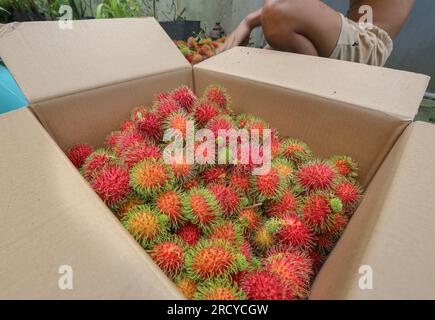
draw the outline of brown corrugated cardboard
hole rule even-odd
[[[312,299],[435,299],[435,252],[433,246],[435,242],[435,173],[434,169],[435,163],[435,125],[417,122],[408,127],[383,164],[368,188],[364,199],[351,221],[342,237],[319,274],[313,287]],[[360,290],[359,281],[366,274],[358,269],[363,265],[371,266],[373,274],[373,290]]]
[[[102,145],[105,135],[128,117],[128,111],[139,104],[149,105],[155,93],[183,84],[192,85],[192,69],[153,19],[126,19],[82,22],[71,32],[66,40],[52,23],[16,25],[3,28],[0,37],[0,55],[7,54],[6,62],[32,104],[30,108],[54,140],[50,138],[28,109],[0,117],[0,129],[9,133],[0,137],[0,141],[9,155],[0,161],[2,172],[7,172],[8,179],[0,184],[2,188],[0,214],[8,217],[4,226],[6,237],[0,236],[0,261],[12,261],[12,267],[0,268],[0,291],[8,290],[8,297],[37,298],[181,298],[178,292],[143,251],[126,232],[86,183],[58,147],[64,151],[76,143],[89,142],[97,146]],[[350,155],[361,164],[361,183],[367,185],[375,175],[362,205],[337,249],[328,261],[314,287],[313,298],[359,298],[359,292],[345,289],[354,285],[354,268],[362,256],[377,255],[378,259],[371,257],[370,262],[384,272],[381,256],[386,247],[379,244],[380,252],[369,241],[372,230],[377,229],[377,242],[386,239],[395,232],[381,217],[395,218],[389,208],[400,210],[394,202],[394,197],[402,195],[395,183],[395,171],[383,169],[375,176],[376,172],[396,142],[395,150],[418,138],[422,129],[433,137],[433,128],[419,129],[419,124],[406,129],[414,115],[428,82],[427,76],[324,59],[252,49],[236,48],[196,66],[194,70],[195,90],[200,94],[209,83],[221,83],[228,87],[237,112],[249,112],[263,117],[284,134],[304,140],[312,146],[317,154],[326,157],[337,153]],[[78,284],[86,286],[71,292],[57,290],[57,265],[72,263],[82,275]],[[383,282],[377,298],[393,298],[398,287],[390,284],[399,271],[396,267],[394,275]],[[399,176],[398,185],[406,181],[406,165],[399,165],[401,152],[394,151],[389,155],[390,168],[405,169],[405,176]],[[36,83],[43,69],[60,68],[48,72],[50,88]],[[418,231],[428,241],[430,229],[415,223],[408,240]],[[57,42],[62,50],[44,57],[48,49],[43,47]],[[416,266],[412,260],[400,260],[410,270],[421,272],[423,266]],[[67,42],[72,40],[82,49],[91,44],[88,54],[79,52]],[[148,37],[147,45],[134,43],[139,35]],[[423,211],[435,210],[435,203],[429,202]],[[20,57],[15,57],[11,48],[21,48]],[[403,248],[398,245],[393,256],[397,258]],[[426,297],[434,295],[426,286],[423,291]],[[73,60],[65,65],[60,65],[66,56]],[[156,43],[159,50],[149,49],[150,43]],[[107,72],[121,58],[122,64]],[[113,55],[102,58],[103,53],[112,51]],[[349,258],[348,266],[341,261],[342,257]],[[101,286],[100,279],[112,279]],[[417,180],[412,191],[420,189]],[[401,229],[397,219],[392,226]],[[361,257],[354,252],[361,246]],[[33,265],[23,264],[28,260],[34,260]],[[342,281],[341,285],[333,284],[334,279]],[[38,59],[32,63],[33,50]],[[104,276],[96,272],[101,266]],[[89,56],[93,63],[83,62]],[[402,251],[409,255],[409,246]],[[338,292],[327,293],[332,288]],[[69,48],[72,54],[64,54]]]
[[[257,49],[236,48],[194,67],[195,84],[197,91],[202,92],[208,83],[221,83],[228,88],[237,112],[248,112],[256,114],[266,119],[284,135],[298,138],[308,143],[319,156],[329,157],[335,154],[346,154],[356,159],[360,167],[360,180],[363,185],[367,185],[391,148],[404,129],[414,117],[429,80],[427,76],[339,61]]]
[[[171,299],[182,298],[181,294],[119,223],[110,211],[87,184],[29,110],[25,108],[18,111],[8,113],[0,117],[0,148],[1,152],[0,163],[1,188],[0,195],[0,299],[24,298],[53,299]],[[62,265],[71,265],[73,273],[73,290],[61,290],[57,284],[62,275],[57,272]]]

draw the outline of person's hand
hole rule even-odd
[[[253,30],[245,18],[232,33],[227,37],[225,41],[221,46],[217,48],[216,53],[218,54],[230,49],[236,46],[245,46],[249,43],[250,35],[252,31]]]

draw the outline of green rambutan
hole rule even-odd
[[[177,287],[184,295],[187,299],[191,300],[194,296],[197,291],[197,286],[198,286],[197,282],[184,275],[182,276],[177,276],[174,281]]]
[[[168,217],[171,224],[176,227],[181,223],[182,215],[181,193],[175,190],[169,190],[161,193],[156,196],[155,201],[155,208],[161,213]]]
[[[240,211],[241,204],[241,200],[236,192],[232,188],[220,183],[216,183],[208,186],[207,188],[216,198],[218,202],[223,210],[224,215],[228,216],[232,216]]]
[[[308,145],[298,140],[292,139],[286,138],[288,139],[284,139],[281,145],[281,154],[290,160],[294,161],[297,165],[301,163],[306,162],[312,158],[312,152]]]
[[[216,221],[207,233],[208,239],[213,240],[217,240],[219,239],[225,241],[234,246],[238,246],[242,244],[243,240],[243,233],[241,227],[235,222],[227,220],[220,220]]]
[[[303,165],[299,169],[296,176],[298,181],[302,187],[309,191],[320,190],[326,190],[331,189],[333,184],[336,177],[336,173],[332,167],[326,163],[318,161],[314,161]]]
[[[76,168],[80,169],[88,156],[94,151],[92,147],[90,145],[86,144],[80,144],[75,146],[74,146],[67,151],[67,156]]]
[[[295,299],[291,289],[280,277],[275,274],[265,270],[259,270],[257,271],[253,271],[243,277],[241,281],[241,287],[244,292],[249,300],[291,300]]]
[[[270,248],[276,245],[276,239],[273,232],[270,232],[271,226],[266,224],[264,224],[257,229],[253,232],[250,239],[256,250],[261,253]]]
[[[279,199],[283,192],[286,186],[286,182],[284,176],[280,175],[277,169],[273,165],[268,173],[263,175],[251,175],[251,188],[253,196],[260,201],[271,200]]]
[[[148,252],[151,257],[155,262],[162,270],[168,277],[173,278],[177,275],[184,271],[185,267],[185,249],[181,243],[181,241],[173,237],[169,240],[158,243],[152,245]]]
[[[245,294],[240,290],[236,284],[232,283],[228,280],[224,279],[214,279],[212,280],[208,280],[202,283],[198,286],[198,290],[192,299],[197,300],[245,300],[246,298]]]
[[[211,226],[209,225],[217,220],[222,214],[222,209],[219,204],[215,196],[211,192],[204,188],[194,188],[182,197],[183,212],[184,216],[190,221],[199,226],[201,229],[206,230]]]
[[[206,100],[215,104],[220,108],[223,110],[228,110],[227,113],[230,112],[231,108],[231,100],[225,88],[219,85],[214,84],[207,87],[205,91],[203,96]]]
[[[267,216],[279,218],[286,215],[291,214],[296,214],[299,206],[297,198],[290,189],[285,189],[282,194],[279,198],[275,200],[269,201],[265,204],[265,212]]]
[[[87,181],[92,181],[96,174],[98,174],[105,166],[119,164],[119,160],[116,157],[112,151],[105,149],[101,148],[96,150],[91,154],[87,158],[82,166],[81,171],[82,175],[84,176]]]
[[[353,161],[351,157],[345,156],[333,156],[329,161],[333,166],[339,174],[347,178],[356,178],[358,174],[358,169],[357,164]]]
[[[311,228],[317,232],[325,232],[329,230],[334,223],[334,212],[330,205],[331,198],[328,193],[316,192],[318,193],[311,194],[305,198],[301,211],[302,218],[307,225]]]
[[[173,187],[175,179],[171,167],[160,160],[157,160],[150,158],[137,163],[130,171],[130,182],[136,192],[145,198],[154,196],[163,191],[171,189]]]
[[[99,196],[109,207],[114,208],[120,205],[125,198],[132,192],[129,182],[129,176],[128,172],[125,168],[115,165],[109,165],[101,169],[95,176],[91,183],[91,185],[94,190]]]
[[[190,222],[187,222],[187,223],[180,227],[177,232],[177,236],[183,240],[183,241],[189,245],[193,246],[197,244],[197,243],[200,239],[202,235],[201,231],[197,226]]]
[[[201,100],[195,107],[194,112],[194,116],[195,120],[200,126],[204,126],[210,121],[217,116],[221,114],[221,112],[218,107],[214,104],[208,101]]]
[[[189,249],[186,256],[186,260],[187,272],[190,277],[195,280],[203,280],[220,278],[224,278],[243,270],[247,267],[247,261],[243,255],[226,241],[218,240],[200,240],[195,247]]]
[[[169,218],[166,216],[157,212],[147,205],[142,205],[132,208],[122,220],[123,225],[142,246],[147,250],[153,244],[160,242],[168,236],[169,228]]]
[[[185,86],[181,86],[173,91],[171,94],[171,98],[175,100],[180,106],[188,112],[191,112],[194,106],[197,99],[196,95],[193,92],[189,87]]]

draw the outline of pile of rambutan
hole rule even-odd
[[[108,134],[104,146],[96,149],[86,144],[76,145],[66,154],[99,196],[162,270],[188,299],[304,299],[308,297],[313,279],[344,230],[359,202],[363,190],[357,182],[357,165],[349,156],[334,156],[327,160],[316,157],[307,144],[292,138],[284,138],[264,120],[248,114],[234,115],[231,99],[226,90],[218,85],[210,85],[201,97],[197,97],[191,89],[185,86],[158,94],[151,108],[140,106],[132,110],[131,118],[123,122],[117,130]],[[182,155],[180,163],[167,163],[164,156],[168,142],[163,140],[165,130],[174,129],[181,133],[179,138],[186,144],[188,120],[195,130],[208,129],[216,139],[216,151],[225,140],[218,135],[221,129],[249,129],[263,135],[266,129],[271,129],[271,169],[263,175],[254,175],[252,170],[255,166],[249,158],[249,163],[205,164],[187,162],[187,155]],[[199,151],[201,147],[195,142],[193,149]]]
[[[207,59],[215,55],[216,53],[216,49],[220,47],[226,41],[225,36],[215,41],[210,38],[203,38],[199,36],[197,37],[190,37],[185,41],[179,40],[174,42],[181,52],[190,63],[194,65]]]

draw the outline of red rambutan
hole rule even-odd
[[[162,161],[158,161],[152,158],[140,162],[133,167],[130,172],[130,182],[136,192],[143,197],[147,197],[154,196],[161,192],[172,188],[175,180],[171,167]]]
[[[186,190],[184,191],[189,191],[195,188],[197,188],[201,186],[201,183],[196,179],[192,179],[188,180],[183,184],[182,189]]]
[[[174,133],[181,134],[181,138],[185,138],[187,134],[188,126],[189,122],[193,124],[194,124],[193,118],[185,113],[186,112],[177,112],[169,115],[164,124],[164,129],[167,130],[173,130]]]
[[[81,144],[75,146],[71,148],[67,151],[67,156],[76,168],[81,168],[81,167],[84,163],[87,157],[94,151],[92,147],[90,145],[86,144]]]
[[[174,281],[178,289],[184,294],[187,299],[192,300],[197,290],[197,282],[191,279],[186,276],[177,276]]]
[[[292,300],[295,298],[292,293],[291,288],[283,282],[280,277],[268,271],[264,270],[258,270],[250,273],[243,278],[241,282],[241,287],[244,292],[249,300]]]
[[[230,216],[236,213],[240,210],[241,201],[237,193],[230,187],[223,185],[225,184],[220,184],[212,184],[207,187],[210,192],[215,196],[220,205],[223,209],[223,213],[228,216]]]
[[[313,162],[304,165],[300,168],[297,174],[297,178],[302,187],[309,191],[318,190],[326,190],[331,188],[334,181],[336,175],[333,169],[327,163],[317,162]]]
[[[296,214],[298,206],[298,201],[296,197],[291,190],[285,189],[282,194],[278,199],[267,202],[265,206],[265,213],[270,217],[275,217],[279,218],[286,215],[291,214]]]
[[[172,278],[179,274],[184,270],[185,266],[185,256],[184,249],[180,242],[176,240],[169,241],[165,241],[152,245],[150,250],[148,252],[157,265],[160,267],[165,274]]]
[[[307,223],[307,225],[313,229],[317,232],[323,232],[329,230],[333,224],[334,220],[334,213],[330,205],[329,197],[327,194],[319,193],[309,195],[305,200],[301,211],[303,220]]]
[[[156,101],[153,109],[154,109],[158,116],[162,119],[163,119],[167,118],[170,114],[178,112],[182,109],[180,105],[173,99],[171,98],[166,98],[168,99],[164,99],[158,100]]]
[[[137,108],[133,110],[132,116],[132,120],[135,124],[140,133],[145,137],[156,140],[160,140],[163,134],[162,125],[159,115],[156,113],[146,109],[147,108]]]
[[[253,175],[251,178],[251,188],[256,199],[260,201],[277,199],[281,196],[283,191],[286,186],[285,179],[281,176],[276,168],[272,167],[268,173],[263,175]]]
[[[202,283],[198,286],[198,290],[192,299],[197,300],[242,300],[246,299],[245,294],[240,290],[236,284],[232,284],[230,281],[222,279],[216,279],[214,280],[209,280]]]
[[[334,192],[336,196],[340,199],[346,208],[352,209],[358,204],[360,197],[361,193],[361,189],[357,184],[346,181],[341,181],[335,188]]]
[[[216,165],[218,166],[211,167],[203,171],[200,175],[201,180],[207,185],[213,183],[220,183],[225,182],[228,173],[224,166]]]
[[[116,137],[116,142],[112,149],[113,149],[115,153],[118,157],[122,155],[125,151],[126,150],[133,147],[138,144],[142,144],[146,142],[145,141],[144,139],[139,133],[134,131],[130,132],[131,131],[127,131],[122,133]]]
[[[121,132],[132,131],[134,131],[136,129],[134,123],[132,121],[128,120],[125,120],[121,125],[119,129]]]
[[[187,252],[186,259],[187,273],[192,279],[199,280],[203,280],[221,278],[234,274],[246,268],[247,263],[245,257],[232,246],[225,241],[217,240],[200,240],[198,244]]]
[[[304,250],[311,248],[313,245],[314,237],[313,239],[313,234],[303,221],[295,215],[287,215],[278,219],[280,223],[280,226],[276,233],[277,240],[280,244]]]
[[[88,157],[82,166],[81,171],[86,180],[92,181],[95,175],[99,173],[105,166],[118,164],[118,161],[115,156],[111,151],[104,149],[98,149],[88,156]]]
[[[222,137],[219,133],[220,130],[224,130],[224,132],[226,132],[232,129],[234,129],[234,125],[231,117],[226,115],[220,115],[218,116],[217,116],[212,119],[207,123],[206,128],[212,131],[215,137],[215,138],[220,139],[218,138]],[[226,136],[226,139],[229,140],[229,136]]]
[[[202,235],[201,231],[197,226],[190,222],[187,222],[187,223],[180,227],[176,234],[179,237],[186,243],[189,245],[193,246],[197,244]]]
[[[155,206],[158,211],[165,215],[169,218],[170,222],[173,226],[177,226],[181,223],[182,213],[181,194],[174,190],[168,190],[156,196],[155,202]]]
[[[183,208],[183,213],[186,218],[190,221],[200,226],[204,230],[208,230],[210,224],[222,215],[221,208],[218,202],[215,197],[211,192],[206,189],[202,188],[194,188],[185,195],[182,200]]]
[[[173,91],[170,96],[184,109],[188,112],[191,112],[197,99],[196,95],[195,95],[191,89],[186,86],[181,86]]]
[[[243,173],[239,173],[234,171],[230,176],[229,179],[229,183],[228,181],[229,186],[238,192],[242,194],[244,194],[248,193],[249,189],[250,180],[248,175]]]
[[[219,239],[225,241],[234,246],[237,245],[241,245],[243,241],[243,236],[242,231],[240,227],[237,223],[231,221],[221,220],[222,221],[215,222],[210,230],[207,234],[209,239],[213,240],[217,240]]]
[[[123,225],[144,248],[148,249],[152,244],[160,242],[168,236],[169,226],[169,221],[168,217],[157,212],[147,205],[135,206],[132,210],[131,209],[128,213],[122,220]]]
[[[124,200],[116,211],[116,215],[119,220],[121,220],[127,215],[129,211],[133,209],[134,207],[139,206],[144,204],[142,200],[139,196],[132,194]]]
[[[288,159],[293,161],[297,164],[308,161],[312,158],[312,152],[308,145],[300,141],[293,139],[285,139],[281,145],[281,154]]]
[[[109,133],[105,139],[105,146],[106,146],[110,149],[114,149],[118,142],[118,140],[121,136],[122,134],[126,132],[125,130],[124,132],[118,131],[114,131],[110,133]]]
[[[220,108],[224,110],[226,110],[230,109],[231,105],[231,101],[229,96],[226,91],[222,86],[218,85],[209,85],[211,86],[207,87],[204,93],[204,97],[206,100],[215,104]]]
[[[114,208],[120,205],[127,195],[128,196],[132,191],[129,182],[129,174],[126,169],[116,165],[110,165],[101,169],[99,173],[95,175],[95,176],[91,184],[92,187],[102,200],[110,207]]]
[[[148,159],[153,158],[157,160],[161,158],[160,148],[154,145],[136,142],[131,145],[123,150],[120,156],[124,164],[129,170],[133,167],[139,162]]]
[[[214,104],[207,101],[200,101],[196,106],[194,112],[194,117],[197,123],[202,126],[206,125],[206,124],[221,113],[220,111]]]
[[[241,226],[245,231],[245,233],[249,233],[249,232],[253,231],[259,227],[261,223],[261,215],[257,211],[255,208],[245,208],[243,209],[242,209],[239,215],[238,220]]]
[[[350,157],[346,156],[335,156],[330,159],[330,161],[332,164],[336,169],[339,174],[345,177],[349,178],[353,178],[357,177],[358,173],[358,168],[356,163]]]

